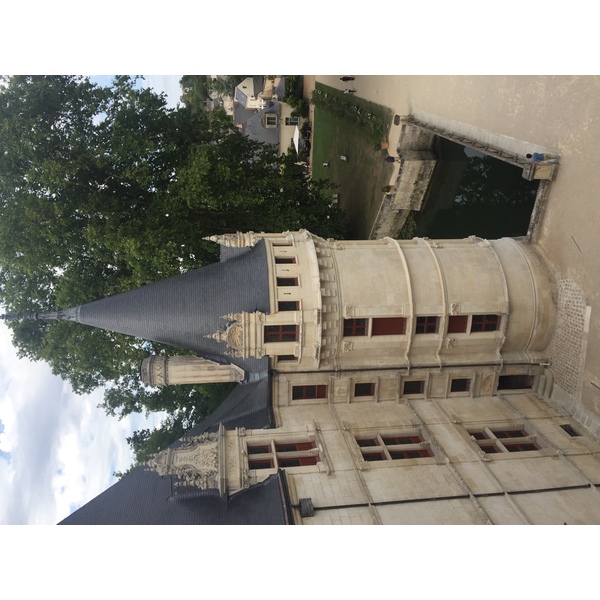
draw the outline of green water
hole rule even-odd
[[[527,233],[538,185],[538,181],[528,181],[522,178],[522,170],[507,163],[482,155],[467,157],[464,146],[438,138],[434,148],[438,161],[422,211],[415,214],[417,226],[416,236],[426,236],[432,238],[462,238],[471,235],[492,239],[503,237],[519,237]]]

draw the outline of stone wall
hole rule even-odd
[[[404,125],[401,130],[397,151],[401,159],[400,168],[395,181],[389,192],[384,194],[379,212],[372,229],[370,239],[376,239],[383,237],[397,237],[411,211],[420,210],[426,197],[429,186],[436,162],[435,156],[431,150],[435,136],[418,128]]]

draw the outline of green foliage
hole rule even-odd
[[[340,91],[326,86],[316,86],[311,97],[311,102],[320,108],[333,114],[337,117],[346,120],[348,124],[362,129],[368,133],[373,142],[380,142],[387,139],[388,132],[392,116],[392,112],[383,107],[356,97],[344,94]]]
[[[398,239],[409,240],[416,236],[417,225],[414,213],[412,210],[408,215],[405,221],[403,226],[396,237]]]
[[[65,308],[140,286],[217,260],[218,248],[201,237],[236,230],[278,231],[306,227],[325,237],[343,237],[343,215],[329,208],[321,186],[290,174],[288,159],[263,151],[263,146],[237,134],[230,134],[227,120],[219,113],[167,108],[164,97],[148,89],[140,90],[129,77],[117,77],[111,87],[99,87],[85,78],[66,76],[12,76],[0,90],[0,190],[0,299],[8,312],[27,313]],[[77,392],[86,392],[112,381],[124,407],[134,400],[128,394],[141,394],[129,377],[146,354],[164,351],[159,345],[67,322],[30,322],[11,323],[14,343],[20,355],[49,362],[53,372],[69,380]],[[138,402],[153,404],[158,397],[143,394]],[[119,412],[117,400],[110,395],[106,405]]]
[[[301,117],[306,118],[309,114],[309,107],[306,101],[303,97],[303,76],[287,75],[285,78],[284,94],[283,101],[293,108],[291,116],[296,117]]]
[[[228,76],[219,76],[215,79],[210,79],[208,83],[209,89],[222,96],[227,96],[233,99],[235,87],[241,83],[248,76],[244,75],[230,75]]]
[[[165,410],[169,414],[155,430],[144,429],[135,431],[127,440],[134,454],[134,462],[139,463],[146,461],[154,455],[167,447],[208,416],[231,391],[236,384],[212,384],[209,391],[206,386],[168,386],[151,393],[139,386],[137,395],[129,388],[125,388],[125,393],[131,402],[125,408],[121,402],[117,403],[120,410],[120,418],[131,412],[139,412],[153,410]],[[104,408],[114,400],[119,400],[117,391],[114,395],[106,393]],[[120,478],[132,469],[133,464],[126,472],[114,474]],[[147,396],[140,400],[139,394]],[[109,414],[117,414],[109,410]]]
[[[303,89],[303,76],[299,75],[287,75],[285,79],[284,96],[284,100],[287,102],[286,98],[295,99],[297,100],[302,99]]]
[[[210,96],[210,81],[208,77],[204,75],[184,75],[179,82],[182,90],[180,100],[187,106],[195,112],[199,110],[205,110],[206,106],[206,102]]]

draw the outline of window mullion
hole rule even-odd
[[[270,444],[271,448],[271,452],[273,457],[273,460],[274,468],[277,469],[279,468],[278,459],[275,442],[274,440],[271,440]]]
[[[506,447],[500,440],[496,440],[496,446],[502,451],[500,452],[509,453],[509,451]]]

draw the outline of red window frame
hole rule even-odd
[[[278,312],[294,311],[298,311],[299,309],[299,301],[278,301]]]
[[[327,398],[327,385],[321,384],[319,385],[298,385],[292,387],[292,400],[317,399]]]
[[[299,457],[278,457],[278,464],[280,468],[286,468],[302,466],[312,466],[317,464],[318,460],[318,456],[303,456]]]
[[[378,317],[372,319],[371,336],[395,335],[404,335],[406,332],[406,317]]]
[[[467,329],[468,321],[468,315],[451,315],[448,319],[448,333],[466,333]]]
[[[497,331],[499,328],[501,316],[496,314],[489,314],[485,315],[472,315],[471,326],[470,332],[472,333],[481,332]]]
[[[404,459],[419,458],[431,457],[433,456],[430,450],[426,449],[415,449],[406,451],[398,450],[389,450],[392,460]]]
[[[410,381],[405,381],[403,385],[403,395],[422,394],[424,393],[424,388],[425,380],[412,380]]]
[[[423,443],[424,441],[422,437],[418,435],[408,436],[385,435],[381,435],[382,440],[386,446],[398,445]]]
[[[470,388],[471,380],[468,378],[453,378],[451,382],[450,393],[458,392],[469,392]]]
[[[354,397],[369,396],[374,396],[375,392],[375,383],[355,383],[354,390]]]
[[[514,444],[507,442],[503,442],[504,447],[510,452],[531,451],[535,451],[540,449],[534,442],[523,442]]]
[[[344,319],[344,331],[343,335],[346,337],[353,336],[367,336],[367,318],[360,318],[356,319],[352,319]]]
[[[277,286],[280,287],[287,287],[298,286],[298,278],[296,277],[277,277]]]
[[[435,316],[418,316],[416,324],[416,334],[434,334],[438,332],[439,324],[439,317]]]
[[[250,469],[269,469],[274,468],[274,463],[272,458],[256,458],[258,459],[249,458],[248,464]]]
[[[528,436],[527,432],[523,430],[492,430],[492,432],[497,439],[501,439],[522,438]]]
[[[374,452],[364,453],[363,451],[362,455],[364,460],[369,462],[378,461],[383,461],[388,460],[383,452],[379,451],[380,452]]]
[[[263,332],[264,338],[264,343],[285,342],[294,341],[298,340],[298,325],[266,325]]]

